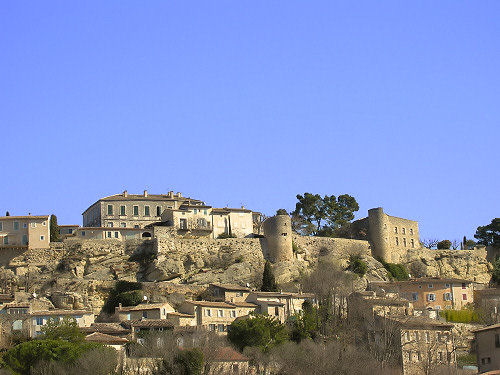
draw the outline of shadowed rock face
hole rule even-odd
[[[110,240],[96,240],[84,241],[70,240],[52,245],[51,249],[34,249],[6,259],[0,266],[0,275],[4,281],[0,287],[8,290],[21,288],[47,298],[58,308],[78,308],[89,305],[98,313],[116,280],[141,281],[151,289],[151,293],[169,293],[194,294],[201,290],[204,285],[215,282],[243,284],[248,283],[255,287],[260,286],[266,254],[265,239],[250,238],[238,239],[234,238],[219,240],[205,238],[193,239],[170,239],[159,239],[156,247],[154,241],[133,240],[125,242]],[[362,290],[368,280],[387,280],[387,274],[382,265],[372,257],[370,243],[366,241],[335,238],[304,237],[293,235],[295,248],[292,260],[275,263],[273,267],[277,282],[282,283],[298,280],[300,276],[312,270],[320,259],[331,260],[346,269],[351,254],[360,255],[369,268],[366,276],[357,283]],[[456,277],[484,283],[490,280],[489,270],[491,266],[486,260],[486,250],[449,250],[443,251],[420,249],[408,253],[404,263],[413,276],[433,276]]]

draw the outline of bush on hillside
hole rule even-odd
[[[444,310],[440,312],[440,315],[445,318],[447,322],[464,323],[479,323],[479,316],[478,312],[472,309],[464,309],[462,310]]]
[[[218,239],[237,238],[236,237],[234,234],[230,233],[222,233],[217,236]]]
[[[452,244],[451,241],[447,240],[443,240],[437,243],[437,249],[450,249]]]
[[[409,278],[409,274],[405,266],[401,264],[389,263],[386,262],[379,258],[378,260],[379,260],[387,271],[390,279],[394,279],[399,281],[408,280]]]
[[[103,309],[106,313],[110,314],[114,313],[115,309],[120,303],[124,306],[135,306],[139,304],[143,300],[142,285],[141,283],[124,281],[118,281],[115,286],[111,291],[103,307]]]
[[[360,255],[357,255],[351,254],[349,259],[349,263],[348,270],[349,270],[361,277],[363,277],[366,273],[368,269],[367,263],[363,261]]]

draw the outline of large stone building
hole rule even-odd
[[[474,331],[475,337],[477,359],[477,363],[480,374],[481,373],[500,369],[500,324],[494,324]]]
[[[100,199],[89,207],[83,214],[83,227],[78,229],[79,233],[83,230],[87,236],[88,228],[92,228],[99,238],[108,238],[108,233],[113,231],[108,228],[124,228],[141,229],[154,225],[170,226],[182,232],[194,232],[198,235],[216,238],[223,234],[242,238],[252,236],[260,226],[260,213],[249,210],[244,207],[238,208],[217,208],[207,205],[203,201],[182,196],[181,192],[175,194],[171,191],[167,194],[160,195],[150,194],[146,191],[141,195],[129,194],[125,191],[121,194],[114,195]],[[128,235],[113,232],[109,238],[120,239]],[[98,228],[107,228],[99,232]],[[131,237],[137,237],[130,233]]]
[[[374,257],[380,258],[387,262],[398,263],[407,253],[408,249],[417,249],[421,247],[419,237],[419,230],[417,221],[391,216],[384,213],[383,208],[379,207],[368,210],[368,217],[353,222],[353,227],[357,237],[361,239],[368,239],[371,243],[373,247],[372,252]]]
[[[6,216],[0,217],[0,247],[22,247],[30,249],[35,249],[50,248],[50,223],[48,215],[37,216],[33,215],[29,215],[27,216]]]

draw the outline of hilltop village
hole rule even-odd
[[[0,216],[1,273],[0,316],[2,346],[6,351],[16,340],[41,338],[52,321],[74,321],[88,342],[95,342],[114,348],[118,354],[122,373],[156,373],[143,361],[154,357],[152,353],[139,354],[130,348],[144,344],[148,334],[168,331],[174,335],[180,348],[202,334],[213,334],[225,340],[211,359],[211,373],[279,373],[280,369],[258,365],[233,341],[226,340],[242,323],[264,315],[281,325],[292,327],[312,311],[321,315],[327,305],[327,314],[358,333],[347,341],[370,349],[373,354],[392,357],[379,363],[390,363],[393,373],[428,374],[439,368],[460,368],[477,365],[481,372],[500,367],[500,357],[495,345],[500,334],[497,315],[500,304],[500,291],[490,284],[494,249],[481,246],[460,250],[431,250],[422,245],[417,221],[390,216],[381,207],[369,209],[367,217],[352,223],[353,235],[348,238],[303,236],[292,230],[291,216],[283,212],[269,218],[248,208],[215,208],[201,200],[193,199],[171,191],[165,194],[131,194],[125,192],[99,199],[84,210],[82,225],[65,223],[51,229],[51,215]],[[339,337],[338,328],[318,327],[314,337],[327,337],[327,331]],[[266,273],[271,272],[274,285],[269,291],[265,285]],[[471,318],[456,319],[460,314]],[[390,328],[391,340],[386,339]]]

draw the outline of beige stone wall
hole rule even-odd
[[[30,249],[38,249],[49,248],[50,244],[50,222],[48,216],[46,217],[33,216],[33,217],[25,216],[27,217],[2,217],[0,220],[1,226],[0,233],[4,233],[4,237],[0,237],[0,247],[26,246]]]
[[[475,334],[476,339],[477,357],[477,361],[480,374],[481,373],[493,370],[496,370],[500,368],[500,351],[495,345],[495,335],[500,335],[500,326],[499,328],[487,330],[488,331],[480,331]]]
[[[288,261],[293,260],[291,218],[287,215],[277,215],[267,219],[263,223],[264,236],[267,238],[267,245],[269,252],[269,259],[274,263],[282,261]]]

